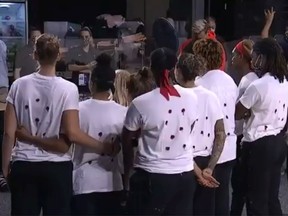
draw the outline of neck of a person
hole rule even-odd
[[[181,85],[182,87],[187,88],[193,88],[197,87],[195,83],[195,80],[190,80],[192,81],[183,82]]]
[[[56,76],[56,71],[55,64],[51,65],[40,65],[39,75],[40,74],[44,76]]]
[[[93,92],[92,94],[92,98],[96,100],[109,101],[110,101],[110,97],[111,93],[110,91],[106,91],[102,92]]]
[[[83,49],[85,52],[89,52],[90,45],[88,44],[89,45],[85,45],[84,44]]]
[[[242,76],[244,76],[251,72],[251,69],[249,65],[243,65],[243,69],[242,67],[241,72]]]

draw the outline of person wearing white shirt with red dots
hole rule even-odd
[[[235,123],[235,107],[238,94],[238,90],[236,85],[232,78],[226,73],[219,69],[221,67],[223,50],[221,44],[215,40],[207,39],[198,40],[194,45],[193,50],[196,55],[199,55],[206,59],[208,71],[196,80],[196,84],[201,86],[215,93],[219,99],[223,115],[224,115],[224,123],[226,135],[226,139],[223,151],[215,169],[215,177],[220,184],[215,193],[215,215],[230,215],[229,197],[230,195],[229,188],[231,173],[236,157],[236,146]]]
[[[232,52],[233,57],[232,58],[232,65],[236,72],[240,74],[242,78],[241,79],[238,88],[239,92],[238,101],[245,91],[252,82],[258,79],[257,74],[253,70],[251,62],[252,58],[252,51],[254,43],[250,40],[243,40],[238,43],[235,47]],[[231,178],[232,194],[231,210],[230,213],[232,215],[241,215],[244,208],[245,200],[245,189],[242,182],[243,180],[241,167],[240,163],[241,159],[241,143],[243,136],[243,129],[244,119],[236,122],[235,132],[237,136],[237,149],[236,154],[237,156],[236,163],[233,169]]]
[[[287,129],[288,85],[288,75],[286,62],[281,48],[274,39],[266,38],[256,43],[253,48],[252,59],[253,68],[260,78],[249,85],[245,92],[241,97],[236,108],[236,119],[245,119],[245,123],[243,129],[243,140],[241,165],[244,171],[243,175],[244,179],[247,213],[249,215],[282,215],[281,205],[279,199],[279,193],[281,170],[286,154],[286,145],[284,135]]]
[[[194,92],[198,97],[199,116],[198,119],[197,124],[195,124],[193,148],[194,150],[194,161],[202,171],[205,180],[206,173],[212,174],[223,150],[226,137],[224,126],[223,115],[220,103],[216,95],[212,92],[200,86],[195,86],[195,79],[199,74],[203,74],[206,70],[206,64],[205,59],[200,56],[185,53],[180,56],[176,65],[175,76],[178,83],[189,91]],[[199,183],[196,188],[193,206],[193,215],[214,215],[215,209],[214,204],[215,188],[219,185],[204,185]]]
[[[169,79],[169,71],[175,66],[177,59],[176,55],[171,51],[165,48],[161,48],[154,51],[151,55],[151,70],[157,85],[157,88],[134,99],[129,107],[124,125],[123,134],[124,172],[124,185],[128,188],[130,173],[133,166],[133,140],[138,133],[139,128],[141,131],[134,163],[135,172],[130,179],[130,188],[129,197],[127,205],[129,215],[190,215],[193,207],[193,196],[195,188],[195,183],[193,153],[192,134],[195,122],[198,117],[197,100],[196,95],[177,85],[173,86]]]
[[[2,166],[6,179],[9,174],[9,180],[11,192],[11,215],[39,215],[42,208],[43,215],[69,215],[71,210],[72,186],[72,175],[73,165],[71,161],[72,155],[70,147],[71,143],[77,142],[79,144],[90,148],[99,153],[113,154],[117,150],[116,143],[104,144],[82,132],[79,126],[79,118],[78,114],[79,98],[78,89],[74,84],[55,75],[55,68],[60,52],[60,46],[59,41],[54,35],[43,34],[37,39],[35,47],[35,58],[40,64],[40,71],[16,80],[11,87],[7,99],[7,105],[5,113],[5,117],[3,147],[3,162]],[[12,157],[11,173],[10,170],[10,161]]]

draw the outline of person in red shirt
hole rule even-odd
[[[214,22],[215,23],[214,28],[211,24],[211,22],[208,18],[209,21],[208,22],[204,19],[198,19],[200,20],[196,20],[192,26],[192,38],[190,38],[183,42],[180,46],[178,53],[181,54],[184,52],[188,53],[192,53],[194,43],[198,40],[201,39],[205,39],[205,38],[217,40],[215,31],[216,27],[215,19]],[[222,64],[220,68],[219,69],[223,71],[227,70],[226,69],[226,54],[223,45],[222,46],[222,47],[224,51],[222,57]]]

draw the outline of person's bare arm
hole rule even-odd
[[[131,172],[131,171],[133,168],[134,155],[133,144],[133,140],[137,137],[138,139],[139,132],[137,131],[130,131],[124,127],[123,129],[122,136],[122,149],[123,153],[124,169],[124,178],[123,176],[124,181],[123,186],[124,184],[124,189],[127,190],[129,189],[129,180]]]
[[[16,138],[21,141],[29,143],[36,145],[40,147],[46,151],[50,151],[60,153],[66,153],[70,149],[71,143],[67,138],[66,136],[62,134],[56,137],[46,138],[44,138],[36,136],[32,136],[24,127],[20,126],[21,127],[18,126],[16,133]]]
[[[79,145],[94,149],[96,153],[101,154],[111,154],[113,155],[119,152],[119,148],[116,148],[116,143],[114,149],[112,143],[103,143],[91,137],[85,133],[80,129],[79,122],[79,115],[77,110],[68,110],[63,112],[61,126],[64,130],[62,134],[58,137],[43,138],[36,136],[32,136],[22,127],[17,130],[17,138],[24,141],[38,146],[48,151],[52,151],[61,153],[65,153],[69,150],[71,143],[75,143]]]
[[[94,149],[96,153],[101,154],[115,154],[119,152],[119,149],[115,149],[116,145],[115,145],[111,143],[105,143],[105,144],[93,138],[85,133],[80,129],[79,116],[79,111],[77,110],[68,110],[63,112],[62,118],[62,122],[61,126],[64,131],[63,132],[72,143],[76,143],[79,145],[90,148]]]
[[[226,141],[226,136],[225,132],[224,123],[223,119],[219,119],[221,120],[216,121],[214,128],[215,137],[213,143],[212,154],[207,168],[211,169],[211,171],[213,171],[220,157],[224,147],[225,139]]]
[[[235,117],[236,121],[237,120],[245,119],[249,117],[251,113],[250,114],[250,110],[243,106],[241,102],[239,101],[236,106]]]
[[[15,134],[17,127],[17,120],[14,106],[12,104],[8,103],[7,104],[6,109],[4,117],[4,133],[2,147],[2,168],[3,174],[5,178],[7,177],[9,173],[12,150],[14,146],[15,142]]]
[[[68,70],[71,71],[80,71],[89,70],[89,65],[83,65],[69,64],[68,66]]]
[[[14,72],[14,80],[15,80],[20,78],[20,74],[21,68],[16,68]]]
[[[261,38],[268,38],[269,36],[269,32],[274,19],[275,12],[273,8],[273,7],[269,10],[265,10],[264,12],[266,20],[266,21],[261,33]]]
[[[86,65],[69,64],[68,65],[68,70],[71,71],[87,72],[88,71],[90,72],[95,66],[96,65],[96,61],[92,61],[92,62]]]

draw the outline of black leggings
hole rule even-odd
[[[95,215],[99,216],[106,215],[123,215],[124,213],[123,209],[121,206],[122,197],[122,193],[121,191],[118,191],[114,192],[104,192],[102,193],[98,192],[86,194],[77,195],[73,197],[72,202],[72,215],[79,215],[83,216],[90,215]]]
[[[179,174],[163,174],[149,173],[138,168],[131,178],[130,183],[130,194],[129,199],[127,205],[128,215],[193,215],[193,199],[195,188],[195,179],[194,172],[192,171]]]
[[[215,169],[215,178],[219,181],[220,185],[217,189],[216,187],[215,196],[215,215],[224,216],[230,215],[230,192],[229,187],[231,179],[231,175],[232,169],[235,163],[234,159],[233,161],[229,161],[221,164],[217,164],[216,168]]]
[[[237,159],[232,171],[231,183],[232,189],[232,198],[230,215],[235,216],[241,216],[244,208],[245,202],[245,186],[243,183],[243,171],[241,165],[241,150],[242,152],[241,141],[243,137],[244,136],[238,136],[237,139]]]
[[[282,215],[282,211],[279,199],[279,191],[281,175],[281,169],[285,159],[287,147],[283,135],[280,134],[276,136],[267,136],[252,142],[243,142],[242,157],[241,163],[244,171],[244,184],[246,187],[246,198],[247,215]]]
[[[214,215],[215,213],[215,189],[201,186],[197,181],[196,186],[196,188],[194,196],[193,210],[193,214],[196,215],[206,215],[204,216],[210,215]],[[206,157],[196,157],[194,158],[195,162],[201,170],[207,168],[210,158],[210,156]]]
[[[70,215],[70,205],[72,197],[72,174],[73,166],[71,161],[67,162],[31,162],[17,161],[12,164],[9,180],[11,194],[12,210],[11,215],[39,215],[42,207],[43,215]]]

